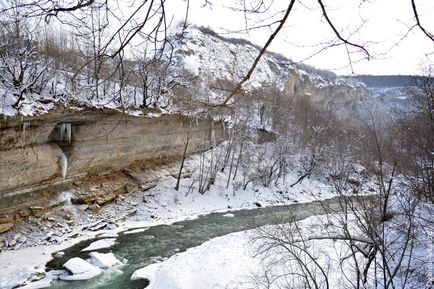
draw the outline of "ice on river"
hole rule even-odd
[[[43,279],[33,282],[30,283],[22,287],[18,287],[21,289],[34,289],[47,288],[51,286],[51,282],[56,279],[59,279],[60,275],[65,275],[67,271],[61,270],[54,270],[46,273],[46,275]]]
[[[97,235],[98,238],[116,238],[118,237],[118,233],[116,231],[110,230],[112,231],[108,231],[102,232],[103,233]]]
[[[83,251],[93,251],[101,249],[109,248],[113,246],[116,242],[116,239],[114,238],[105,238],[107,239],[103,239],[96,241],[92,243],[87,247],[82,250]]]
[[[145,231],[149,229],[150,228],[141,228],[132,230],[128,231],[125,231],[124,234],[125,235],[140,233]]]
[[[76,257],[69,260],[62,266],[69,270],[72,275],[64,270],[55,270],[47,272],[45,277],[42,279],[28,284],[19,288],[28,289],[33,289],[46,288],[50,287],[52,281],[58,279],[72,281],[81,280],[85,280],[93,278],[105,272],[99,269],[107,269],[114,266],[123,264],[111,253],[106,253],[90,252],[90,259],[86,261],[80,258]]]
[[[74,257],[66,262],[63,266],[65,268],[69,270],[72,274],[73,275],[59,275],[60,279],[65,280],[85,280],[90,279],[99,275],[102,273],[101,269],[97,267],[78,257]]]
[[[90,261],[92,264],[102,269],[106,269],[122,263],[117,259],[113,253],[105,253],[91,252],[90,255],[91,258]]]

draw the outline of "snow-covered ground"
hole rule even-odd
[[[196,100],[211,103],[220,103],[227,97],[229,88],[242,79],[247,73],[259,53],[258,48],[248,43],[224,38],[196,27],[191,27],[181,33],[180,28],[174,28],[170,36],[172,45],[170,50],[164,52],[163,62],[159,65],[165,67],[169,63],[168,69],[159,67],[146,67],[146,83],[149,107],[156,108],[165,113],[175,112],[194,115],[201,108],[190,105]],[[26,116],[44,114],[57,107],[73,107],[77,109],[88,107],[116,109],[134,115],[141,115],[143,102],[142,84],[130,82],[121,86],[117,80],[87,79],[85,75],[78,74],[74,71],[67,71],[40,64],[34,68],[43,71],[47,81],[39,93],[24,91],[23,98],[17,108],[16,103],[22,90],[13,86],[0,83],[0,115],[7,116],[21,115]],[[307,66],[301,67],[267,53],[262,57],[250,78],[242,88],[247,93],[273,84],[283,94],[290,74],[297,75],[301,81],[305,81],[319,88],[335,86],[345,86],[352,90],[364,89],[363,84],[342,78],[338,78],[332,73],[326,73]],[[186,88],[189,106],[188,111],[179,105],[181,96],[176,88]],[[141,64],[138,60],[130,73],[136,75]],[[27,70],[25,83],[31,82],[32,74]]]
[[[164,261],[150,265],[137,271],[132,275],[131,279],[145,279],[150,280],[150,285],[146,288],[155,289],[186,289],[209,288],[217,289],[224,288],[249,288],[242,286],[251,279],[251,274],[256,271],[260,266],[259,258],[254,258],[255,253],[249,244],[252,231],[243,231],[216,238],[206,242],[199,246],[190,249],[185,252],[177,254]]]
[[[145,279],[150,281],[149,289],[185,289],[206,288],[221,289],[266,288],[262,280],[267,272],[271,280],[271,274],[275,277],[289,269],[287,262],[275,263],[275,260],[285,256],[279,255],[276,249],[276,259],[266,261],[265,255],[260,253],[261,239],[259,238],[260,234],[258,230],[250,230],[230,234],[210,240],[197,247],[191,248],[185,252],[179,253],[166,260],[150,265],[138,270],[132,275],[131,279]],[[310,242],[309,246],[318,258],[331,260],[337,258],[336,253],[342,250],[341,242],[325,241]],[[326,218],[316,216],[297,222],[300,228],[309,228],[304,233],[306,238],[310,234],[319,233],[323,231]],[[338,268],[329,267],[327,272],[332,280],[329,288],[339,288],[339,272]],[[269,288],[281,288],[284,284],[276,278]],[[274,226],[266,226],[260,230],[273,230]],[[270,265],[274,265],[273,272],[267,271]]]
[[[227,182],[229,170],[219,171],[210,190],[199,194],[197,181],[202,156],[196,155],[187,159],[185,169],[191,172],[191,176],[181,179],[180,191],[174,189],[176,181],[170,172],[170,166],[160,169],[161,178],[156,187],[144,192],[138,191],[122,196],[121,201],[104,206],[99,215],[84,215],[77,206],[70,204],[64,206],[80,219],[70,232],[55,239],[62,244],[53,246],[38,246],[0,253],[0,288],[12,288],[28,281],[38,279],[45,275],[44,265],[51,259],[51,255],[81,240],[98,236],[106,236],[106,241],[92,244],[95,251],[102,246],[106,247],[114,243],[117,233],[121,231],[138,229],[138,233],[145,227],[174,222],[194,218],[202,214],[218,211],[237,210],[243,208],[254,208],[258,206],[282,205],[297,202],[305,202],[334,196],[333,189],[319,176],[314,175],[293,186],[300,176],[298,170],[301,165],[297,162],[300,156],[294,156],[285,175],[265,186],[258,180],[248,183],[245,189],[239,184],[245,172],[241,169],[237,179],[227,186]],[[200,288],[197,284],[207,284],[201,288],[241,288],[262,281],[269,265],[275,262],[272,258],[265,262],[260,262],[262,257],[254,257],[255,247],[250,242],[254,231],[232,234],[211,240],[203,245],[178,254],[161,263],[154,264],[136,273],[134,278],[145,277],[151,280],[151,288]],[[339,260],[348,252],[348,247],[343,241],[323,240],[314,240],[309,242],[309,247],[319,259],[325,261],[330,274],[328,282],[337,286],[329,288],[340,288],[342,280],[338,278],[341,267],[334,267],[328,264],[339,264]],[[326,235],[323,229],[334,223],[320,218],[310,218],[299,223],[302,228],[308,230],[303,236],[314,233]],[[353,182],[360,182],[360,192],[374,191],[375,184],[368,179],[352,179]],[[132,209],[136,211],[134,215],[105,225],[101,220],[112,220],[114,216],[120,216]],[[354,165],[353,169],[356,175],[363,176],[363,167]],[[206,153],[206,163],[215,152],[217,148]],[[37,245],[37,240],[28,235],[29,242]],[[55,279],[60,276],[49,273],[47,278]],[[82,230],[90,227],[97,227],[96,231]],[[71,192],[66,192],[62,197],[66,200]],[[273,275],[284,269],[274,268]],[[37,284],[47,284],[46,278]],[[276,288],[282,288],[276,280]],[[230,212],[225,217],[233,217]],[[196,266],[190,264],[202,264]]]
[[[289,272],[299,272],[295,259],[291,260],[290,256],[285,256],[285,253],[276,248],[274,254],[268,255],[261,252],[263,243],[261,232],[255,229],[230,234],[210,240],[197,247],[189,249],[185,252],[179,253],[166,260],[147,266],[134,272],[131,279],[145,279],[151,281],[147,288],[154,289],[191,289],[202,288],[225,289],[270,288],[277,289],[289,284],[286,278],[281,279],[277,277]],[[342,288],[344,279],[339,268],[339,255],[346,250],[344,242],[328,240],[309,241],[309,249],[320,264],[326,268],[329,281],[329,288]],[[314,216],[297,222],[298,228],[304,228],[300,234],[305,238],[314,235],[320,235],[324,234],[328,218],[319,216]],[[276,230],[275,226],[268,226],[260,228],[261,231]],[[269,288],[265,282],[268,277]]]

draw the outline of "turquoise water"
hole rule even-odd
[[[171,225],[161,225],[149,228],[143,232],[132,234],[125,234],[121,233],[117,240],[118,244],[108,249],[97,250],[101,252],[113,252],[117,258],[127,260],[125,265],[121,268],[113,268],[105,270],[103,274],[90,280],[82,281],[53,281],[51,288],[103,288],[107,289],[122,288],[143,288],[148,284],[144,281],[131,281],[130,278],[134,271],[192,247],[198,246],[204,242],[213,238],[235,232],[247,230],[266,225],[286,222],[290,219],[301,219],[323,213],[324,203],[316,202],[309,203],[298,203],[286,206],[281,206],[235,211],[233,218],[223,217],[224,213],[214,213],[202,216],[196,219],[179,222]],[[65,255],[61,258],[56,258],[47,265],[49,269],[59,269],[69,259],[76,256],[87,259],[89,252],[79,252],[95,240],[90,240],[78,244],[64,251]],[[340,211],[339,199],[335,198],[325,202],[331,210]]]

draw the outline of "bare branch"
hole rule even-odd
[[[415,2],[415,0],[411,0],[412,8],[414,15],[416,19],[417,25],[427,37],[433,41],[434,41],[434,35],[426,30],[423,25],[422,25],[420,21],[419,16]]]
[[[322,0],[318,0],[318,2],[322,10],[323,15],[329,25],[332,29],[335,34],[338,38],[340,40],[347,45],[355,47],[363,51],[365,55],[368,60],[371,58],[370,54],[364,46],[351,42],[347,39],[341,36],[341,35],[334,25],[332,21],[330,19],[328,15]]]
[[[92,5],[95,1],[96,0],[90,0],[86,1],[82,0],[79,0],[76,5],[75,5],[68,7],[60,7],[56,5],[53,6],[53,8],[47,10],[47,17],[54,16],[58,16],[56,15],[60,12],[72,12]]]
[[[217,106],[226,106],[231,99],[240,91],[244,83],[248,81],[259,62],[261,58],[276,36],[282,28],[284,25],[294,5],[295,1],[296,0],[291,0],[291,1],[284,15],[275,31],[271,34],[265,45],[263,46],[247,74],[243,78],[235,87],[222,103]]]

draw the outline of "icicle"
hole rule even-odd
[[[71,142],[72,133],[70,132],[72,132],[71,127],[71,123],[67,123],[66,125],[65,123],[66,135],[68,144],[72,143]]]
[[[27,127],[28,128],[30,128],[30,122],[23,122],[22,125],[23,138],[25,135]]]
[[[58,126],[60,135],[60,140],[62,143],[64,135],[66,136],[66,141],[69,143],[71,143],[72,137],[72,127],[71,123],[63,123]]]
[[[199,118],[195,118],[196,126],[199,126],[198,119]]]
[[[60,135],[60,140],[62,143],[63,139],[64,125],[64,124],[65,123],[63,123],[58,126],[58,127]]]
[[[59,163],[61,170],[63,178],[64,179],[65,179],[67,172],[68,161],[66,155],[62,152],[60,156],[59,157]]]
[[[214,126],[214,120],[212,121],[211,130],[211,138],[213,147],[216,147],[215,131]]]

